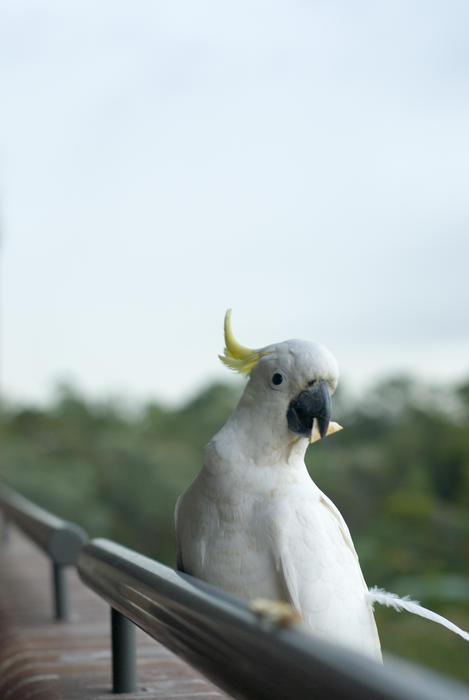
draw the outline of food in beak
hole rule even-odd
[[[317,418],[314,418],[311,433],[309,438],[309,442],[313,443],[321,439],[320,431],[319,431]],[[328,436],[339,431],[343,429],[341,425],[334,421],[330,421],[327,431],[325,436]]]

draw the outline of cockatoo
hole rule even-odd
[[[225,365],[248,376],[248,381],[238,405],[226,423],[207,445],[202,469],[176,504],[176,526],[179,569],[250,601],[261,599],[288,603],[299,613],[304,629],[321,638],[350,648],[381,661],[381,648],[372,608],[374,600],[401,609],[419,605],[377,589],[368,591],[348,528],[338,509],[311,479],[303,459],[309,443],[341,428],[331,421],[331,398],[337,386],[339,374],[335,359],[323,345],[295,339],[253,350],[236,342],[231,327],[231,314],[229,310],[225,317],[225,351],[220,358]]]

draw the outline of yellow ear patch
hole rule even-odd
[[[219,355],[219,359],[229,368],[233,370],[244,374],[248,374],[261,357],[266,354],[246,347],[242,345],[235,339],[231,325],[231,308],[225,313],[224,326],[224,331],[225,347],[223,355]]]

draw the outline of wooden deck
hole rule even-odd
[[[13,526],[9,530],[8,542],[0,546],[0,698],[11,700],[46,700],[71,700],[75,698],[107,700],[111,697],[111,667],[109,606],[82,584],[74,570],[68,570],[72,619],[64,623],[52,619],[51,573],[49,559]],[[180,659],[138,629],[137,634],[137,651],[139,693],[114,696],[143,700],[168,699],[226,700],[228,696],[211,684]]]

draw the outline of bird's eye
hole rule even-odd
[[[278,372],[275,372],[272,377],[272,384],[275,386],[279,386],[284,380],[284,378],[282,374]]]

